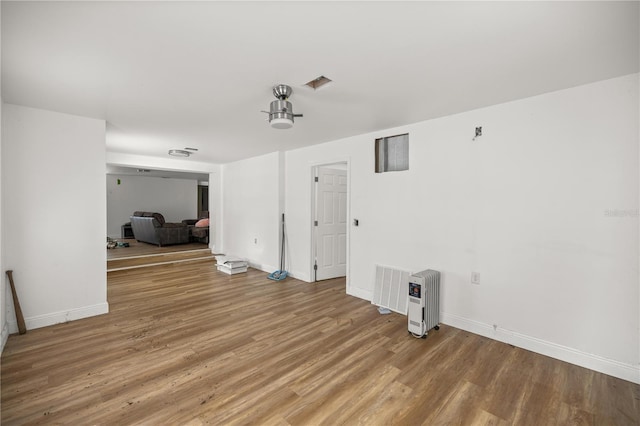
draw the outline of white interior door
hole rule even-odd
[[[316,266],[316,280],[323,280],[338,277],[346,276],[346,254],[347,244],[346,240],[347,224],[347,171],[328,167],[319,167],[316,191]]]

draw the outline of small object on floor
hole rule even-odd
[[[381,306],[380,306],[377,308],[379,313],[382,315],[386,315],[391,313],[391,310],[388,309]]]
[[[219,256],[215,256],[216,260],[217,270],[230,275],[246,272],[248,267],[248,262],[244,259],[238,257],[221,255]]]
[[[117,247],[128,247],[130,246],[128,242],[118,242],[117,245]]]
[[[287,277],[288,273],[286,270],[277,270],[268,275],[268,278],[272,280],[279,281],[283,280]]]
[[[113,249],[117,247],[117,241],[109,237],[107,237],[107,249]]]

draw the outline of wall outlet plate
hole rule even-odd
[[[480,273],[478,272],[472,272],[471,275],[471,283],[474,284],[479,285],[480,283]]]

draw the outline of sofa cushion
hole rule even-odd
[[[165,220],[162,214],[158,213],[153,213],[153,217],[157,220],[161,227],[165,225]]]
[[[187,226],[186,224],[182,223],[164,223],[162,227],[165,228],[186,228]]]

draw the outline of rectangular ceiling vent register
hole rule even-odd
[[[331,82],[332,80],[324,76],[320,76],[305,84],[305,85],[314,89],[315,90]]]

